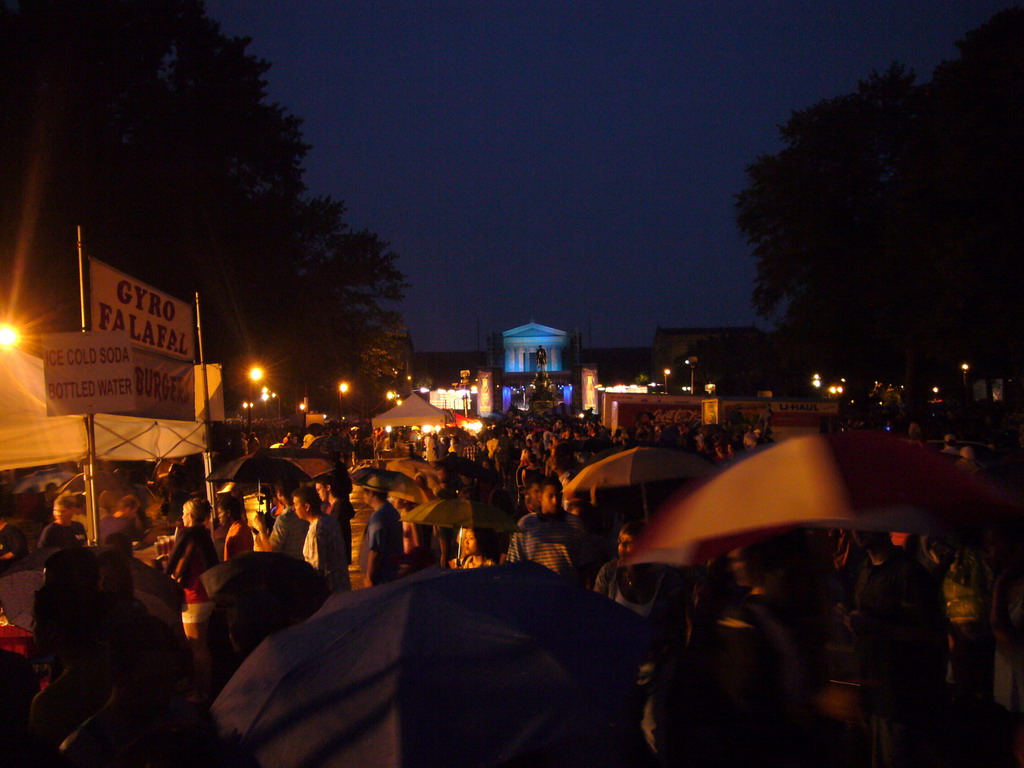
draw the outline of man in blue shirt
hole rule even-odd
[[[373,511],[365,529],[360,555],[360,567],[364,577],[365,586],[372,586],[396,580],[399,575],[399,569],[404,551],[402,526],[399,513],[387,500],[387,490],[380,486],[381,480],[376,477],[371,477],[366,479],[371,485],[361,486],[364,494],[364,501]]]

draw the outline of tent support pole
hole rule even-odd
[[[102,543],[98,541],[99,529],[98,531],[99,513],[96,491],[95,474],[96,448],[95,429],[95,414],[88,414],[85,418],[87,437],[87,455],[84,472],[86,495],[87,537],[90,544],[94,545]]]
[[[204,480],[206,488],[207,499],[212,508],[216,509],[216,498],[214,485],[210,480],[205,480],[213,471],[211,447],[211,419],[209,389],[202,337],[199,293],[195,292],[195,298],[196,320],[200,366],[203,384],[203,407],[204,441],[203,459],[204,467]],[[217,516],[214,514],[210,516],[209,524],[211,532],[215,529]]]
[[[95,416],[91,413],[85,416],[85,422],[87,438],[87,454],[84,470],[84,476],[86,496],[87,537],[90,544],[98,544],[98,506],[96,493],[95,474],[96,447],[95,436]],[[81,226],[76,226],[76,239],[80,287],[81,329],[83,333],[88,332],[88,319],[85,289],[85,272]]]

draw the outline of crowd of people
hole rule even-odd
[[[54,660],[48,687],[40,691],[37,676],[25,661],[3,653],[11,754],[35,755],[36,764],[89,766],[169,764],[246,765],[248,757],[219,740],[205,710],[238,665],[265,637],[309,617],[331,593],[391,583],[425,567],[465,569],[531,560],[647,619],[654,637],[617,723],[622,766],[858,766],[1024,765],[1024,747],[1017,751],[1017,719],[1024,710],[1024,526],[1010,523],[946,538],[831,530],[801,530],[752,545],[696,567],[630,563],[628,557],[647,524],[638,496],[631,491],[570,495],[562,491],[584,465],[614,451],[644,444],[691,452],[722,465],[770,441],[770,432],[754,424],[737,432],[641,419],[614,434],[594,419],[506,420],[477,433],[455,428],[421,435],[382,431],[368,435],[372,455],[416,456],[415,482],[425,499],[463,499],[488,504],[505,515],[510,533],[483,527],[458,529],[402,522],[414,502],[393,495],[384,475],[369,473],[354,487],[348,466],[360,461],[359,441],[344,426],[277,442],[301,446],[323,440],[334,468],[306,486],[284,481],[274,485],[267,510],[247,511],[238,490],[218,495],[216,508],[195,494],[167,516],[175,523],[173,547],[159,565],[180,591],[180,615],[140,603],[132,586],[141,566],[133,556],[133,541],[145,543],[150,522],[133,495],[111,503],[100,523],[102,550],[85,547],[85,529],[74,519],[80,499],[65,493],[53,501],[53,521],[41,533],[36,548],[53,547],[35,603],[35,641]],[[208,592],[203,573],[255,550],[303,562],[318,586],[299,595],[282,584],[264,583],[225,602]],[[0,568],[24,558],[29,548],[0,517]],[[368,512],[359,546],[353,542],[354,499]],[[961,454],[950,434],[959,469],[978,472],[978,461]],[[925,444],[913,425],[904,437]]]

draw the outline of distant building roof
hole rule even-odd
[[[521,336],[533,337],[534,336],[567,336],[566,331],[539,324],[534,322],[529,323],[509,330],[504,331],[502,335],[505,339]]]

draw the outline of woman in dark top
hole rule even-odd
[[[167,562],[167,573],[181,585],[185,594],[185,605],[182,612],[182,620],[186,637],[193,655],[195,675],[195,700],[205,703],[209,697],[212,666],[212,661],[207,639],[209,621],[214,605],[206,591],[200,577],[207,570],[218,563],[218,557],[206,524],[212,510],[209,502],[202,498],[191,498],[183,506],[183,528],[179,529],[175,545]]]

